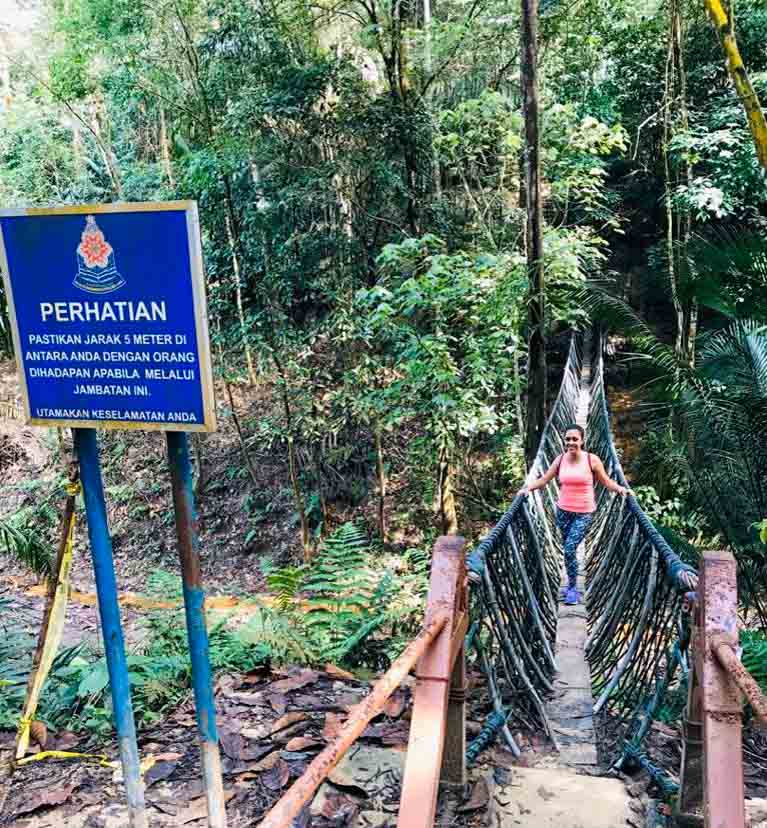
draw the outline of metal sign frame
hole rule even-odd
[[[216,420],[212,366],[209,342],[208,319],[198,213],[196,201],[134,202],[37,208],[21,208],[0,210],[0,217],[74,215],[176,211],[185,213],[192,289],[196,340],[204,421],[197,423],[136,421],[124,420],[46,419],[32,416],[22,353],[22,348],[2,226],[0,222],[0,262],[11,324],[26,424],[35,426],[135,430],[211,432],[216,429]]]

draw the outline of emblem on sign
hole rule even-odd
[[[113,248],[106,240],[103,233],[96,223],[94,216],[90,215],[86,217],[86,225],[82,233],[80,243],[77,248],[78,271],[74,280],[74,285],[83,290],[93,293],[106,293],[114,291],[124,285],[125,281],[116,268]]]

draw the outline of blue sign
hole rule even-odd
[[[216,428],[202,262],[195,202],[168,202],[0,211],[0,260],[12,323],[27,420],[31,425],[205,431]]]

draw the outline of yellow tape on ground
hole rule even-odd
[[[116,763],[109,761],[107,756],[102,754],[91,754],[63,751],[52,750],[45,751],[20,759],[15,762],[16,767],[28,764],[32,762],[48,759],[84,759],[91,760],[97,763],[102,767],[111,768],[115,767]]]
[[[15,755],[16,760],[21,760],[25,755],[29,745],[31,726],[36,712],[43,686],[47,678],[54,660],[62,637],[66,616],[73,551],[75,519],[75,514],[73,510],[70,520],[65,548],[59,572],[53,575],[57,580],[56,591],[53,599],[44,646],[32,685],[29,690],[20,722]],[[74,490],[69,494],[74,495],[80,487],[75,484]]]

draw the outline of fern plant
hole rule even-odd
[[[266,582],[270,591],[274,593],[277,607],[282,611],[286,611],[291,607],[303,584],[307,569],[305,565],[295,567],[283,567],[269,572],[266,576]]]
[[[383,619],[381,607],[385,597],[368,566],[370,550],[366,534],[351,522],[343,525],[327,538],[311,565],[304,587],[308,595],[308,609],[304,622],[312,638],[330,659],[340,661],[360,639],[360,632],[363,628],[368,636]]]

